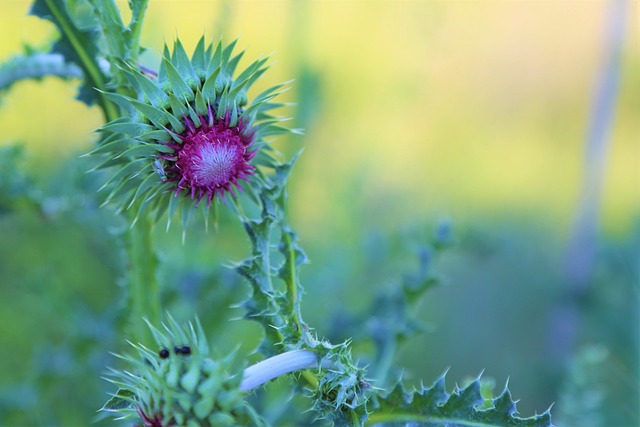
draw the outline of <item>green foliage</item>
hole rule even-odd
[[[31,14],[53,22],[59,30],[60,38],[52,47],[51,53],[63,55],[65,67],[59,64],[48,64],[47,72],[57,76],[63,71],[77,73],[74,63],[83,72],[84,82],[78,95],[78,99],[87,104],[99,103],[103,110],[108,121],[118,118],[118,113],[102,91],[125,87],[125,82],[118,66],[126,62],[136,62],[141,49],[139,45],[140,30],[146,9],[148,0],[133,0],[129,2],[132,13],[132,19],[128,28],[124,24],[119,10],[114,0],[36,0],[31,9]],[[21,78],[30,78],[28,74]],[[110,70],[105,69],[110,63]]]
[[[394,358],[400,345],[424,330],[424,326],[416,317],[417,308],[426,293],[439,285],[440,280],[432,265],[449,245],[451,229],[448,222],[442,221],[431,238],[429,244],[421,243],[414,249],[417,266],[412,272],[402,275],[401,279],[375,293],[369,305],[356,316],[345,313],[339,325],[340,333],[337,338],[351,337],[357,341],[372,341],[376,350],[371,365],[372,378],[377,387],[387,387],[390,378],[395,378],[399,372],[394,372]]]
[[[351,357],[351,350],[348,343],[337,345],[318,339],[302,319],[300,304],[304,290],[299,280],[299,268],[307,262],[307,256],[297,242],[296,233],[287,225],[286,208],[287,198],[286,183],[297,156],[289,162],[275,166],[275,173],[265,178],[264,185],[258,199],[261,214],[259,219],[243,218],[243,224],[252,245],[251,257],[235,266],[239,273],[246,278],[252,288],[252,294],[242,305],[246,311],[245,318],[258,322],[263,327],[265,334],[257,350],[267,357],[291,349],[308,349],[318,353],[321,367],[316,373],[307,372],[306,380],[311,387],[312,410],[317,419],[331,420],[337,425],[360,425],[366,420],[369,385],[365,380],[365,370],[358,367]],[[280,262],[273,266],[272,240],[274,235],[279,237],[278,251],[281,256]],[[279,279],[284,286],[276,287],[273,279]]]
[[[13,84],[24,79],[31,79],[38,80],[44,77],[50,76],[54,76],[66,79],[79,78],[83,76],[82,70],[74,64],[65,62],[63,55],[43,53],[35,51],[29,51],[22,55],[18,55],[5,62],[0,65],[0,93],[10,89]]]
[[[244,197],[231,192],[225,203],[235,218],[239,219],[250,241],[250,256],[233,267],[250,285],[251,295],[241,304],[246,319],[258,322],[264,332],[256,352],[263,357],[304,354],[316,364],[291,378],[306,385],[307,408],[316,421],[327,421],[335,425],[476,426],[551,427],[550,411],[530,418],[519,418],[508,387],[496,399],[483,398],[479,378],[447,394],[443,376],[430,387],[407,392],[400,382],[386,392],[388,374],[393,370],[396,347],[421,329],[413,313],[423,294],[437,283],[429,267],[431,258],[446,246],[448,229],[442,226],[431,246],[419,249],[419,269],[390,291],[379,295],[352,327],[366,332],[352,335],[374,343],[375,382],[368,378],[368,370],[353,358],[351,338],[337,345],[318,337],[302,318],[301,299],[304,292],[299,273],[307,258],[289,221],[287,183],[297,156],[286,162],[273,150],[267,137],[291,132],[272,111],[284,105],[273,101],[285,84],[273,85],[249,102],[247,91],[267,70],[268,57],[256,59],[241,71],[237,71],[244,52],[234,53],[236,42],[207,44],[203,36],[190,58],[178,39],[171,50],[166,45],[157,73],[137,66],[140,30],[148,1],[129,1],[133,20],[126,26],[114,0],[35,0],[30,13],[53,22],[61,35],[49,54],[36,54],[14,59],[0,69],[0,89],[22,78],[36,78],[44,75],[83,76],[83,84],[79,98],[89,105],[98,102],[108,122],[98,130],[103,138],[91,154],[103,161],[91,170],[109,173],[102,188],[110,191],[103,204],[115,203],[118,213],[128,212],[127,225],[135,230],[126,235],[128,309],[134,320],[146,314],[156,348],[132,342],[136,355],[117,355],[128,368],[112,370],[108,380],[118,387],[101,411],[150,426],[268,425],[250,402],[254,397],[241,388],[247,356],[233,352],[225,357],[212,356],[200,321],[182,328],[172,317],[162,331],[153,326],[160,313],[161,298],[156,279],[156,259],[151,230],[157,221],[167,215],[167,229],[175,213],[180,215],[184,230],[202,196],[194,203],[194,194],[167,178],[166,162],[177,162],[178,152],[187,137],[223,121],[226,127],[251,138],[251,144],[241,148],[257,152],[250,168],[252,175]],[[12,205],[17,195],[30,193],[30,182],[15,167],[21,153],[16,148],[0,151],[0,185],[7,200],[0,199],[0,208]],[[139,331],[128,331],[137,341],[148,342]],[[210,215],[208,203],[200,208],[206,221]],[[106,58],[110,70],[100,65]],[[212,209],[222,204],[216,197]],[[33,71],[41,63],[45,71]],[[299,394],[301,387],[291,387]]]
[[[82,0],[83,3],[88,2],[93,8],[94,16],[100,21],[96,27],[102,31],[102,36],[106,43],[107,50],[106,53],[108,59],[119,61],[130,58],[131,54],[128,48],[128,37],[131,33],[126,30],[119,12],[114,0],[103,0],[99,1],[93,0]]]
[[[456,387],[452,393],[446,393],[444,374],[430,387],[407,392],[400,382],[387,394],[376,398],[373,413],[366,424],[388,426],[457,426],[478,426],[495,427],[502,426],[525,427],[552,427],[550,411],[528,418],[517,417],[516,404],[512,399],[509,389],[506,386],[501,395],[493,399],[491,408],[487,409],[482,408],[484,401],[481,391],[481,383],[479,377],[463,388]]]

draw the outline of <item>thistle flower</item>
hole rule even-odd
[[[188,328],[182,328],[171,317],[169,324],[164,326],[164,332],[149,325],[158,343],[158,350],[152,350],[142,345],[133,345],[138,355],[116,355],[128,364],[130,370],[111,370],[112,376],[106,379],[119,387],[118,392],[100,409],[120,418],[137,419],[140,427],[200,426],[264,425],[260,418],[244,399],[246,393],[241,390],[242,369],[233,368],[234,354],[219,360],[210,359],[207,341],[200,324],[196,319],[196,326],[190,323]]]
[[[138,214],[148,208],[155,212],[156,220],[169,208],[169,220],[177,207],[181,204],[184,218],[192,207],[204,202],[208,208],[216,198],[222,199],[228,194],[235,197],[236,191],[252,187],[245,182],[261,185],[261,173],[256,166],[275,167],[276,161],[268,152],[270,148],[264,137],[290,131],[277,123],[283,120],[270,115],[269,111],[282,105],[271,101],[284,84],[274,85],[259,95],[249,104],[246,90],[266,71],[268,57],[256,60],[234,78],[234,73],[244,52],[232,56],[236,41],[225,47],[220,40],[214,49],[212,43],[207,48],[202,37],[190,60],[180,41],[176,40],[172,54],[166,46],[157,77],[153,71],[127,66],[121,70],[136,94],[135,98],[122,94],[104,93],[108,98],[123,108],[124,116],[105,125],[99,130],[105,136],[101,145],[90,154],[106,154],[109,158],[95,169],[111,167],[116,169],[103,188],[111,188],[110,193],[105,202],[118,201],[120,210],[136,207]]]

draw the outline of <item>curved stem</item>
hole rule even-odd
[[[0,66],[0,90],[6,89],[18,81],[25,79],[37,79],[49,76],[55,76],[63,78],[82,78],[83,74],[82,70],[74,64],[66,63],[63,56],[59,54],[43,53],[38,53],[29,55],[19,55],[12,58]]]
[[[291,322],[296,325],[298,338],[304,338],[303,332],[304,324],[300,310],[298,272],[298,256],[300,249],[296,248],[294,240],[295,234],[291,228],[288,210],[288,197],[286,188],[283,189],[278,202],[282,211],[282,218],[279,225],[282,233],[282,242],[283,248],[281,252],[285,258],[284,271],[282,278],[285,283],[290,307],[289,317]]]
[[[289,373],[305,369],[313,368],[318,365],[318,358],[316,354],[307,350],[293,350],[271,357],[260,362],[245,369],[244,373],[244,377],[240,385],[240,390],[247,392],[256,388],[276,378]]]
[[[44,0],[44,3],[50,12],[64,37],[69,41],[80,61],[80,67],[84,69],[86,78],[90,80],[96,89],[106,91],[106,83],[103,75],[98,65],[91,57],[86,48],[78,37],[77,30],[64,11],[58,8],[58,5],[52,0]],[[110,121],[116,119],[119,115],[116,106],[109,101],[102,92],[98,92],[99,103],[103,110],[106,121]]]
[[[130,49],[133,55],[136,55],[133,59],[137,61],[137,55],[139,49],[140,34],[144,17],[148,4],[148,0],[141,0],[134,2],[130,2],[132,12],[132,16],[129,28],[131,32],[130,39]]]

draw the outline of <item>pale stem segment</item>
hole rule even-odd
[[[252,390],[274,379],[286,374],[301,370],[309,369],[318,366],[318,358],[316,354],[308,350],[294,350],[282,353],[262,361],[245,369],[244,373],[244,377],[240,385],[240,390],[247,392]]]

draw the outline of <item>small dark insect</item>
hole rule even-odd
[[[189,346],[185,345],[179,347],[178,346],[174,347],[174,351],[176,354],[180,354],[187,355],[191,354],[191,350]]]
[[[169,357],[169,350],[165,348],[164,348],[159,351],[159,355],[161,359],[165,359]]]

